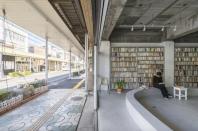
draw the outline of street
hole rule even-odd
[[[17,84],[31,82],[35,80],[36,79],[44,79],[45,77],[45,73],[43,72],[41,73],[36,73],[29,76],[23,77],[13,78],[9,79],[6,81],[7,80],[1,81],[0,82],[0,89],[9,88],[13,88],[17,86]],[[49,72],[48,79],[48,84],[49,88],[51,85],[52,87],[57,85],[58,83],[56,82],[61,82],[67,78],[69,77],[69,72],[67,71],[60,71],[58,72]]]

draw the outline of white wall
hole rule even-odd
[[[110,80],[110,42],[108,41],[102,41],[99,48],[98,57],[98,65],[99,63],[98,68],[98,75],[99,77],[103,77],[104,79],[104,77],[108,79],[109,82]]]

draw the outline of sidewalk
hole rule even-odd
[[[36,79],[44,79],[45,77],[45,72],[40,72],[42,73],[35,73],[29,76],[24,77],[10,78],[9,78],[6,83],[6,80],[2,81],[0,79],[0,89],[7,88],[7,82],[8,84],[8,88],[13,87],[15,87],[17,84],[22,83],[30,82],[35,80]],[[55,71],[53,72],[49,72],[49,73],[48,77],[50,82],[52,80],[52,78],[55,79],[58,77],[67,77],[69,73],[68,71]]]
[[[0,117],[0,130],[3,131],[13,130],[14,131],[21,130],[19,131],[25,130],[29,130],[29,129],[33,130],[45,131],[52,130],[61,131],[65,130],[70,131],[75,131],[77,127],[83,108],[86,101],[86,95],[83,89],[53,89],[31,101],[5,114]],[[78,82],[74,84],[76,85]]]

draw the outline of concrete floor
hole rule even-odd
[[[137,97],[140,102],[141,103],[153,114],[162,121],[175,131],[198,131],[198,97],[190,97],[187,101],[183,100],[179,101],[178,99],[174,99],[174,98],[167,100],[163,99],[161,95],[159,90],[155,88],[150,88],[152,89],[145,90],[137,94]]]
[[[137,126],[127,111],[125,101],[125,97],[126,93],[118,94],[115,92],[111,92],[110,95],[104,91],[102,92],[101,93],[99,99],[99,105],[100,107],[98,113],[98,125],[99,131],[140,131],[139,127]]]

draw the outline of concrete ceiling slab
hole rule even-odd
[[[108,40],[110,35],[114,28],[121,14],[127,0],[109,0],[109,2],[107,14],[105,21],[104,28],[102,35],[102,39],[107,40]]]
[[[159,34],[161,34],[161,27],[166,26],[165,30],[167,30],[168,30],[167,34],[163,33],[163,37],[167,36],[168,39],[183,36],[179,34],[181,33],[184,35],[193,31],[197,30],[196,24],[198,20],[197,21],[194,17],[193,20],[186,20],[190,18],[189,16],[196,17],[191,14],[196,14],[198,10],[198,0],[127,0],[123,9],[118,19],[116,19],[116,26],[114,26],[113,33],[115,29],[117,33],[118,31],[116,30],[121,30],[120,26],[121,27],[127,26],[129,32],[132,25],[142,25],[143,29],[143,25],[147,25],[150,27],[156,28],[158,27]],[[177,25],[180,31],[173,32],[173,27],[176,25]],[[193,22],[193,27],[188,25],[192,25]],[[134,34],[135,30],[131,33]],[[107,18],[109,17],[113,17],[111,16],[107,16]],[[153,28],[147,28],[149,30]],[[183,21],[182,19],[187,19]],[[184,26],[185,29],[183,29],[183,25]],[[116,9],[113,11],[116,12]],[[188,29],[187,26],[188,26],[190,27]],[[110,21],[107,23],[111,23]],[[110,12],[109,15],[111,15]]]

